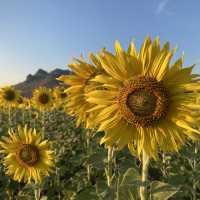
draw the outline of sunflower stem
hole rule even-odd
[[[90,142],[91,138],[91,133],[89,129],[86,134],[86,144],[87,152],[90,156],[91,152],[91,146]],[[91,165],[89,162],[86,167],[87,169],[87,178],[90,183],[91,180]]]
[[[192,194],[193,198],[191,199],[196,200],[197,200],[196,189],[197,191],[197,184],[194,176],[193,181],[193,190]],[[197,166],[196,155],[193,161],[193,171],[196,171],[197,169],[196,170]],[[194,150],[195,156],[198,152],[198,143],[193,144],[195,145],[195,148]]]
[[[35,200],[40,200],[41,189],[40,188],[37,188],[34,190]]]
[[[162,166],[163,164],[162,169],[163,177],[167,177],[167,165],[166,154],[164,153],[162,153]]]
[[[25,125],[25,112],[23,108],[22,112],[22,116],[23,126]]]
[[[142,156],[142,174],[141,179],[143,184],[140,188],[140,199],[143,200],[147,200],[147,187],[145,186],[146,182],[148,179],[148,171],[149,161],[150,161],[149,157],[143,149]]]
[[[42,112],[42,137],[44,140],[45,132],[45,111],[44,110],[40,111]]]
[[[8,111],[8,116],[9,124],[9,128],[11,128],[11,120],[12,122],[11,117],[11,106],[9,104]]]
[[[106,172],[107,178],[107,183],[108,187],[111,187],[112,181],[113,171],[112,167],[112,163],[113,159],[112,161],[113,155],[113,147],[111,146],[109,146],[108,150],[107,154],[108,152],[107,157],[107,174]]]
[[[8,198],[8,200],[13,200],[13,191],[9,189],[7,192]]]

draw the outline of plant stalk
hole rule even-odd
[[[196,194],[197,190],[196,192],[197,188],[197,184],[195,178],[193,178],[193,190],[192,194],[193,198],[191,199],[196,200],[197,200],[197,195]],[[196,171],[197,169],[196,170],[197,166],[196,168],[197,165],[196,156],[193,161],[193,170]],[[193,153],[197,154],[198,152],[198,143],[193,144],[195,145],[195,149],[194,150],[195,152]]]
[[[145,186],[146,182],[148,179],[148,171],[149,161],[150,161],[149,157],[143,149],[142,156],[142,177],[141,175],[142,183],[145,184],[141,186],[140,189],[140,199],[143,200],[147,200],[147,187]]]
[[[91,142],[90,144],[91,136],[91,131],[89,130],[87,130],[86,135],[86,144],[87,152],[90,156],[91,150]],[[91,165],[89,162],[86,167],[87,169],[87,178],[90,183],[91,180]]]
[[[113,171],[112,166],[113,151],[113,147],[111,145],[108,149],[108,152],[107,157],[108,155],[107,160],[108,164],[107,165],[107,183],[108,187],[110,187],[112,182]]]
[[[40,200],[41,189],[40,188],[37,188],[34,190],[35,200]]]
[[[7,192],[8,196],[8,200],[13,200],[13,191],[9,189],[8,190]]]
[[[45,134],[45,111],[43,111],[45,110],[41,111],[42,115],[42,137],[44,140]]]
[[[9,127],[10,129],[12,125],[11,112],[11,106],[9,104],[8,111],[8,117],[9,123]]]

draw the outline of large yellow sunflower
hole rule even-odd
[[[12,87],[10,86],[6,86],[8,87],[4,87],[0,89],[0,101],[2,105],[7,106],[15,106],[17,103],[17,101],[20,95],[20,92]]]
[[[1,150],[5,155],[3,162],[6,169],[6,174],[10,176],[15,180],[21,182],[21,181],[26,182],[32,182],[30,181],[40,182],[44,176],[48,176],[50,171],[52,171],[52,167],[54,166],[53,157],[53,152],[49,150],[49,144],[47,140],[42,140],[40,134],[36,133],[36,129],[28,129],[26,125],[24,128],[18,127],[18,130],[9,130],[9,137],[3,136],[1,142],[0,140],[0,145],[3,150]]]
[[[76,119],[76,125],[78,126],[83,122],[86,128],[90,128],[94,126],[93,119],[95,114],[94,113],[87,113],[86,111],[92,107],[92,104],[87,102],[85,98],[85,93],[92,90],[97,88],[100,85],[97,83],[89,81],[96,76],[99,73],[103,71],[100,63],[94,54],[90,53],[89,56],[91,63],[87,63],[82,57],[79,59],[75,59],[75,63],[69,64],[69,68],[71,68],[72,72],[72,74],[68,75],[64,75],[58,78],[58,80],[63,81],[68,87],[69,88],[64,91],[67,95],[67,100],[65,105],[65,109],[68,114],[75,117]]]
[[[53,105],[53,101],[51,89],[45,87],[41,87],[39,88],[35,90],[34,90],[32,99],[33,105],[34,105],[41,110],[49,109]]]
[[[131,151],[140,155],[143,149],[150,157],[157,158],[158,147],[164,151],[178,151],[180,147],[184,144],[187,137],[194,139],[198,138],[199,131],[192,127],[196,120],[190,114],[193,105],[194,107],[196,94],[193,92],[187,92],[188,88],[194,87],[192,80],[195,76],[192,73],[193,66],[185,68],[183,68],[183,57],[179,58],[172,66],[170,62],[175,50],[170,50],[168,41],[161,49],[158,37],[152,42],[148,36],[144,42],[139,52],[137,52],[134,43],[130,44],[127,52],[123,50],[119,42],[115,42],[115,55],[105,50],[99,55],[98,60],[101,65],[108,75],[102,74],[95,77],[93,81],[102,83],[105,89],[100,89],[87,93],[87,101],[97,105],[92,109],[97,109],[99,114],[94,120],[99,126],[99,131],[105,131],[105,136],[101,139],[101,143],[105,143],[107,146],[116,145],[120,149],[127,145]]]

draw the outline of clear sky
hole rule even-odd
[[[125,49],[129,43],[133,38],[136,42],[137,46],[139,46],[147,34],[153,37],[159,35],[162,42],[166,40],[170,40],[173,46],[178,45],[177,55],[181,55],[184,50],[186,65],[194,63],[200,64],[200,0],[195,0],[191,1],[185,0],[0,0],[0,85],[11,84],[19,82],[24,80],[27,74],[36,72],[39,67],[49,71],[57,67],[64,68],[71,61],[73,57],[78,57],[82,52],[85,57],[89,51],[98,52],[102,47],[106,47],[113,52],[113,44],[116,39],[120,40]],[[200,71],[197,66],[196,71]]]

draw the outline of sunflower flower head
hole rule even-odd
[[[21,96],[17,99],[17,103],[20,105],[24,103],[24,100],[22,96]]]
[[[36,111],[32,111],[30,116],[32,120],[33,119],[35,119],[33,120],[38,119],[39,115],[40,114]]]
[[[53,91],[55,99],[60,100],[61,100],[61,101],[66,99],[67,95],[64,90],[66,89],[63,87],[58,87],[54,88],[54,91]]]
[[[43,110],[50,109],[52,105],[53,101],[51,89],[43,87],[41,87],[37,89],[33,92],[33,95],[32,99],[33,105],[41,110]]]
[[[10,176],[15,180],[19,182],[28,182],[28,183],[33,181],[37,183],[42,181],[44,177],[49,175],[49,172],[51,172],[54,165],[53,158],[53,152],[49,148],[49,142],[46,140],[42,140],[40,133],[37,133],[35,129],[28,129],[26,125],[24,128],[19,127],[15,130],[10,129],[8,137],[3,136],[1,142],[0,140],[1,151],[5,156],[3,162],[6,170],[6,174]]]
[[[26,100],[27,102],[26,98],[25,98],[20,95],[17,100],[17,107],[21,108],[25,108],[26,106]]]
[[[131,43],[127,51],[123,49],[118,41],[115,44],[115,55],[105,50],[99,54],[98,59],[106,73],[95,76],[92,81],[102,84],[104,89],[94,90],[86,94],[88,102],[95,104],[94,108],[99,112],[94,119],[95,123],[98,124],[98,131],[105,131],[105,136],[101,139],[101,143],[105,143],[106,146],[115,145],[120,149],[127,145],[131,152],[136,152],[139,157],[143,149],[150,157],[157,158],[159,150],[170,152],[178,151],[185,142],[187,138],[193,139],[198,138],[199,131],[194,128],[192,122],[196,120],[191,116],[192,120],[188,118],[195,103],[196,93],[187,91],[191,88],[195,87],[193,80],[196,76],[192,74],[193,66],[183,68],[183,57],[179,58],[175,63],[171,64],[170,62],[175,51],[175,49],[170,50],[169,42],[166,42],[161,48],[159,38],[157,38],[153,41],[147,36],[138,53],[135,47],[135,43]]]
[[[66,92],[64,90],[66,89],[63,87],[59,87],[61,86],[54,88],[53,91],[53,96],[55,103],[54,101],[54,105],[55,107],[59,107],[61,106],[66,102],[67,96]]]
[[[1,103],[5,106],[15,106],[17,103],[17,101],[20,95],[20,92],[12,87],[10,86],[6,86],[8,87],[4,87],[0,89],[0,99]]]
[[[95,76],[103,70],[100,63],[95,55],[91,53],[89,56],[90,63],[86,62],[81,55],[80,59],[75,59],[75,62],[69,64],[69,68],[71,69],[72,73],[69,75],[64,75],[58,78],[58,80],[62,81],[68,88],[64,91],[67,96],[67,100],[64,105],[65,111],[72,116],[76,117],[76,124],[78,127],[82,123],[84,124],[86,128],[90,128],[93,127],[93,119],[95,115],[93,111],[93,113],[89,113],[87,112],[92,106],[92,104],[86,101],[85,93],[92,90],[100,85],[99,83],[91,81]]]

